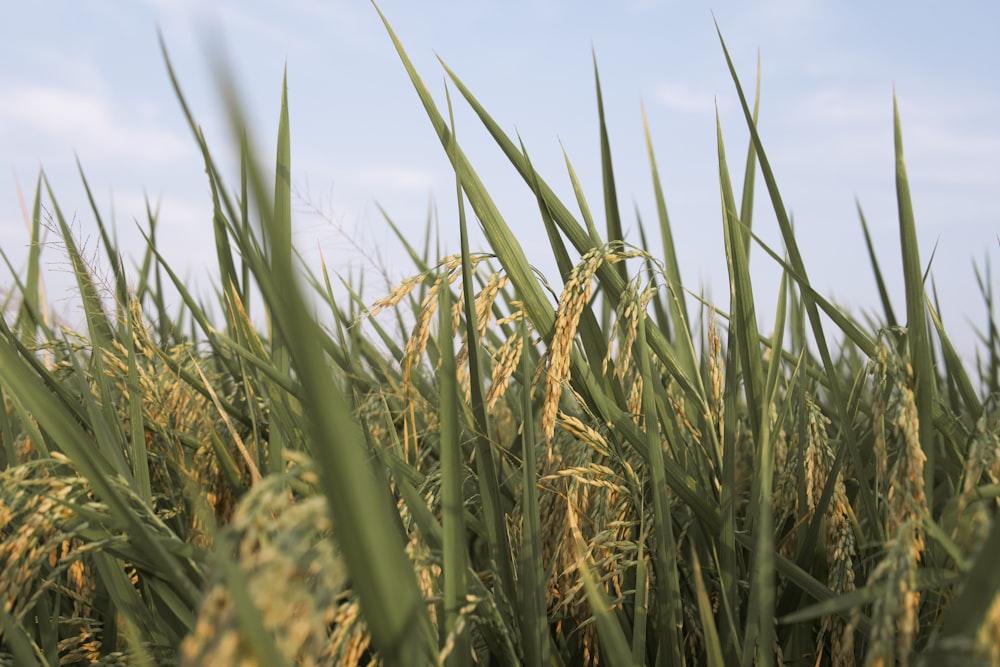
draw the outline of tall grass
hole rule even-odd
[[[0,477],[0,655],[6,664],[264,665],[385,664],[509,665],[1000,664],[1000,576],[992,563],[1000,548],[1000,418],[997,377],[1000,354],[989,275],[977,273],[989,317],[974,376],[957,356],[925,286],[906,174],[899,114],[894,109],[896,173],[906,321],[899,322],[883,288],[883,321],[863,322],[833,305],[813,288],[757,129],[757,103],[746,96],[723,44],[750,138],[737,191],[719,129],[718,166],[730,299],[726,308],[691,301],[682,283],[648,123],[643,119],[659,225],[637,245],[624,242],[596,67],[605,230],[601,234],[570,164],[575,202],[562,202],[532,166],[526,147],[505,134],[448,66],[449,87],[475,112],[535,197],[559,273],[550,284],[532,272],[522,248],[456,139],[450,95],[442,112],[386,22],[389,35],[455,172],[460,250],[441,260],[413,250],[414,276],[373,304],[362,303],[357,284],[334,285],[325,265],[317,274],[300,263],[291,242],[289,109],[283,85],[273,171],[249,150],[239,104],[224,72],[219,79],[242,152],[237,184],[226,183],[166,61],[211,185],[219,281],[211,303],[195,297],[157,251],[157,217],[150,208],[146,252],[130,276],[97,207],[91,206],[115,283],[103,294],[43,176],[38,180],[30,222],[34,241],[47,223],[62,236],[87,320],[84,332],[54,327],[46,313],[39,252],[33,250],[0,323]],[[760,322],[748,261],[755,243],[783,268],[774,322]],[[758,169],[784,245],[778,250],[761,243],[750,219]],[[467,230],[471,211],[487,238],[488,254],[471,252]],[[873,274],[884,280],[862,216]],[[264,310],[253,319],[247,309],[257,294]]]

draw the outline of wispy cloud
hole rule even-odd
[[[437,180],[432,172],[428,170],[399,166],[381,165],[360,168],[351,172],[352,178],[364,186],[379,190],[397,190],[429,192],[436,184]]]
[[[625,4],[626,11],[641,14],[650,12],[660,8],[663,3],[659,0],[628,0]]]
[[[699,89],[685,82],[677,81],[664,81],[654,85],[654,101],[660,105],[670,110],[684,112],[711,113],[714,107],[714,94],[706,89]]]
[[[187,137],[177,135],[148,121],[136,122],[115,108],[110,99],[99,93],[72,90],[55,86],[30,84],[17,87],[0,97],[0,117],[7,135],[22,141],[53,143],[63,146],[72,146],[87,160],[103,160],[122,159],[143,165],[160,164],[191,155],[193,150]]]
[[[211,220],[212,210],[210,200],[194,202],[182,197],[151,195],[134,191],[115,193],[113,200],[116,217],[121,221],[125,215],[130,219],[136,219],[144,226],[147,219],[147,201],[150,210],[156,215],[159,223],[175,230],[186,228],[207,227],[207,222]]]
[[[883,95],[876,95],[869,91],[860,90],[856,87],[836,85],[823,88],[804,95],[796,105],[800,113],[811,122],[819,124],[828,123],[884,123],[888,116],[888,107]]]
[[[135,261],[142,257],[146,243],[139,231],[148,232],[148,210],[157,218],[156,247],[169,264],[182,268],[184,273],[196,276],[215,265],[215,248],[211,232],[212,206],[209,198],[197,199],[182,195],[159,195],[132,189],[113,193],[110,204],[98,202],[107,218],[114,221],[115,232],[121,243],[126,258]]]
[[[226,40],[236,35],[244,40],[251,35],[255,41],[261,40],[286,50],[305,47],[302,38],[303,25],[312,28],[320,24],[334,39],[363,43],[359,36],[364,23],[362,14],[350,3],[341,1],[291,0],[271,8],[252,7],[242,2],[229,0],[207,3],[197,0],[140,0],[160,22],[168,22],[187,33],[185,38],[203,47],[206,36]]]
[[[909,163],[919,164],[921,171],[939,181],[982,186],[995,183],[1000,151],[1000,125],[994,120],[1000,101],[997,96],[971,89],[942,84],[934,87],[934,94],[919,92],[902,95],[899,100],[904,143]],[[790,112],[784,122],[813,127],[829,134],[829,154],[857,158],[885,156],[892,150],[892,97],[887,85],[875,90],[869,86],[847,86],[838,84],[821,88],[803,96],[786,107]]]
[[[925,123],[908,125],[903,121],[904,145],[908,154],[920,156],[923,171],[927,176],[939,182],[959,184],[972,187],[995,187],[998,183],[997,175],[1000,163],[1000,133],[984,135],[960,126],[947,126]]]

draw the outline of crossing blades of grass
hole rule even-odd
[[[515,168],[543,202],[552,219],[577,251],[582,255],[603,245],[592,222],[588,220],[588,228],[584,229],[575,219],[563,202],[557,197],[542,177],[531,169],[526,157],[487,112],[452,70],[441,62],[450,78]],[[646,331],[650,338],[651,349],[678,382],[681,388],[701,410],[704,397],[696,388],[692,377],[681,367],[671,346],[660,330],[650,326]],[[616,307],[626,285],[616,265],[603,264],[597,271],[597,276],[610,304]],[[477,209],[492,248],[497,249],[490,234],[494,232],[504,238],[512,235],[499,215],[485,215]],[[534,322],[540,333],[547,337],[550,331],[549,318],[542,314],[543,319]],[[428,94],[421,100],[428,106],[428,114],[434,116],[437,112],[433,108],[433,102]],[[526,303],[530,315],[534,321],[533,300]],[[502,263],[504,256],[498,252]],[[698,500],[693,500],[694,505],[699,505]],[[518,284],[512,275],[512,283]]]
[[[450,131],[426,88],[384,16],[379,13],[433,126],[455,169],[469,202],[479,219],[490,246],[506,271],[531,322],[544,340],[550,340],[554,331],[555,313],[534,276],[520,244],[500,214],[485,187],[458,146],[451,146]],[[597,385],[594,376],[585,369],[586,363],[575,348],[571,354],[580,393],[595,401],[596,412],[608,423],[619,424],[626,438],[640,451],[646,450],[643,439],[628,422],[622,407],[612,402]],[[717,512],[696,490],[695,481],[672,461],[666,461],[667,477],[673,489],[704,518],[711,523],[717,523]],[[667,341],[655,326],[646,330],[651,340],[651,348],[666,365],[683,390],[699,402],[703,401],[691,380],[679,367]],[[586,249],[591,247],[590,237],[572,218],[565,207],[539,179],[538,183],[548,208],[565,233]],[[612,300],[616,302],[625,288],[617,272],[612,266],[602,265],[598,273]],[[504,135],[502,145],[508,154],[520,155]],[[463,85],[452,76],[453,80],[469,101],[473,103]],[[579,230],[576,240],[569,233],[569,229]],[[527,165],[521,157],[517,162],[522,169]],[[482,107],[473,104],[478,113]],[[500,142],[499,135],[493,135]]]
[[[502,589],[508,600],[516,600],[514,568],[511,558],[513,551],[506,529],[499,480],[498,465],[493,449],[493,444],[486,435],[491,432],[485,398],[485,382],[489,373],[478,336],[479,326],[477,310],[474,301],[475,290],[463,193],[461,180],[457,178],[456,191],[458,202],[464,303],[463,308],[466,321],[466,341],[468,356],[471,407],[478,481],[492,562],[496,563]],[[452,128],[450,150],[457,150],[451,101],[449,96],[449,116]]]
[[[298,285],[299,278],[291,261],[289,219],[283,215],[275,217],[271,194],[252,154],[248,154],[248,182],[255,201],[259,203],[268,256],[247,254],[274,326],[289,350],[291,366],[302,387],[302,404],[314,444],[312,449],[322,471],[320,483],[334,520],[338,547],[343,554],[375,645],[388,666],[432,662],[436,654],[434,637],[425,605],[399,531],[394,507],[383,475],[374,473],[363,433],[353,415],[349,403],[334,382],[320,340],[325,334],[310,314]],[[236,140],[243,136],[245,124],[230,76],[221,68],[219,78]],[[252,243],[243,243],[245,253],[252,250]]]
[[[850,423],[845,397],[815,300],[812,295],[804,263],[785,207],[778,189],[776,179],[766,155],[751,112],[732,60],[721,33],[721,29],[716,25],[719,38],[744,114],[747,125],[780,229],[793,272],[788,273],[799,281],[803,288],[802,293],[803,301],[812,330],[815,344],[820,354],[831,394],[833,407],[840,422],[845,424]],[[859,454],[860,450],[853,430],[848,428],[843,431],[847,449],[850,454],[851,473],[860,479],[864,477],[864,467]],[[867,485],[861,484],[860,491],[864,520],[878,526],[878,518],[875,501],[872,491]]]
[[[683,291],[677,252],[670,223],[664,194],[654,153],[652,139],[644,107],[642,115],[644,134],[650,166],[663,252],[662,256],[665,269],[668,293],[668,301],[672,324],[677,332],[674,342],[678,350],[679,364],[690,377],[696,377],[698,373],[697,357],[689,327],[690,320]]]
[[[646,443],[649,454],[649,462],[654,514],[654,529],[656,534],[655,569],[658,588],[656,598],[658,609],[658,659],[665,664],[682,665],[682,618],[681,597],[673,525],[664,470],[664,459],[655,401],[657,383],[651,371],[649,350],[645,335],[645,317],[639,317],[636,341],[643,389],[642,396]]]

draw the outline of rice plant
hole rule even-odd
[[[605,222],[603,233],[569,163],[576,201],[562,202],[532,165],[527,148],[504,133],[450,67],[447,107],[438,107],[387,22],[386,29],[455,173],[459,249],[443,259],[413,250],[414,274],[373,304],[362,301],[360,288],[304,266],[291,244],[289,106],[283,85],[273,179],[248,147],[240,105],[225,73],[219,80],[242,153],[235,183],[227,182],[187,105],[164,48],[164,57],[211,186],[219,281],[212,302],[197,298],[159,254],[151,208],[145,253],[131,273],[96,205],[91,208],[113,284],[98,282],[99,268],[85,261],[44,175],[38,179],[31,222],[33,250],[0,319],[0,601],[0,663],[22,665],[537,665],[1000,664],[1000,575],[991,561],[1000,550],[1000,415],[997,378],[1000,354],[988,268],[977,274],[989,318],[973,375],[954,349],[924,283],[903,155],[900,117],[894,112],[897,197],[905,286],[905,321],[899,322],[883,288],[881,321],[861,321],[814,291],[756,125],[758,104],[747,96],[719,35],[749,130],[742,191],[736,191],[719,129],[718,166],[729,289],[728,304],[707,304],[683,286],[649,127],[645,127],[658,224],[631,244],[623,236],[596,68]],[[559,276],[539,277],[455,137],[451,91],[473,110],[535,197]],[[73,331],[52,323],[40,284],[39,229],[48,225],[60,234],[77,283],[86,329]],[[774,322],[759,321],[748,259],[755,244],[783,268]],[[775,217],[783,248],[761,243],[751,219],[758,172]],[[469,248],[470,212],[488,240],[486,253]],[[883,273],[869,241],[872,272],[881,286]]]

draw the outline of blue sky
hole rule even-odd
[[[598,58],[623,219],[629,240],[637,242],[636,207],[652,233],[655,215],[640,109],[646,108],[687,287],[708,292],[725,310],[727,293],[720,215],[715,119],[717,104],[728,156],[739,184],[748,138],[712,19],[715,14],[745,85],[752,85],[758,49],[762,60],[761,133],[815,286],[856,313],[879,306],[854,206],[857,197],[866,213],[898,310],[902,305],[892,146],[892,93],[895,85],[902,116],[906,159],[925,264],[936,244],[933,271],[951,330],[967,353],[974,341],[966,321],[984,322],[970,261],[998,260],[1000,176],[1000,4],[973,4],[762,1],[707,4],[634,0],[621,3],[384,1],[380,4],[439,103],[444,104],[443,73],[435,53],[452,67],[505,129],[521,133],[534,164],[567,202],[574,201],[561,150],[572,160],[596,215],[603,211],[591,49]],[[368,2],[168,0],[15,3],[0,28],[0,246],[20,267],[28,238],[17,195],[17,182],[30,198],[39,169],[44,168],[61,206],[94,253],[96,230],[74,163],[78,155],[103,215],[114,220],[124,250],[136,257],[141,250],[135,219],[143,219],[146,194],[160,205],[162,251],[204,295],[210,294],[213,257],[208,188],[201,163],[169,84],[155,35],[160,28],[188,99],[218,155],[230,149],[208,54],[219,46],[229,57],[252,120],[256,144],[272,155],[283,67],[288,66],[297,246],[310,263],[322,257],[337,272],[364,271],[372,299],[381,291],[380,266],[396,281],[411,272],[375,205],[381,205],[415,242],[422,239],[429,206],[434,205],[445,251],[457,249],[454,183],[447,161],[373,7]],[[463,108],[457,115],[459,140],[538,268],[558,285],[533,198],[471,114]],[[56,245],[45,250],[51,305],[72,317],[65,260]],[[762,304],[772,301],[779,273],[762,253],[756,253],[752,271]],[[776,225],[760,189],[754,229],[780,248]],[[10,288],[9,276],[0,270],[0,288]]]

